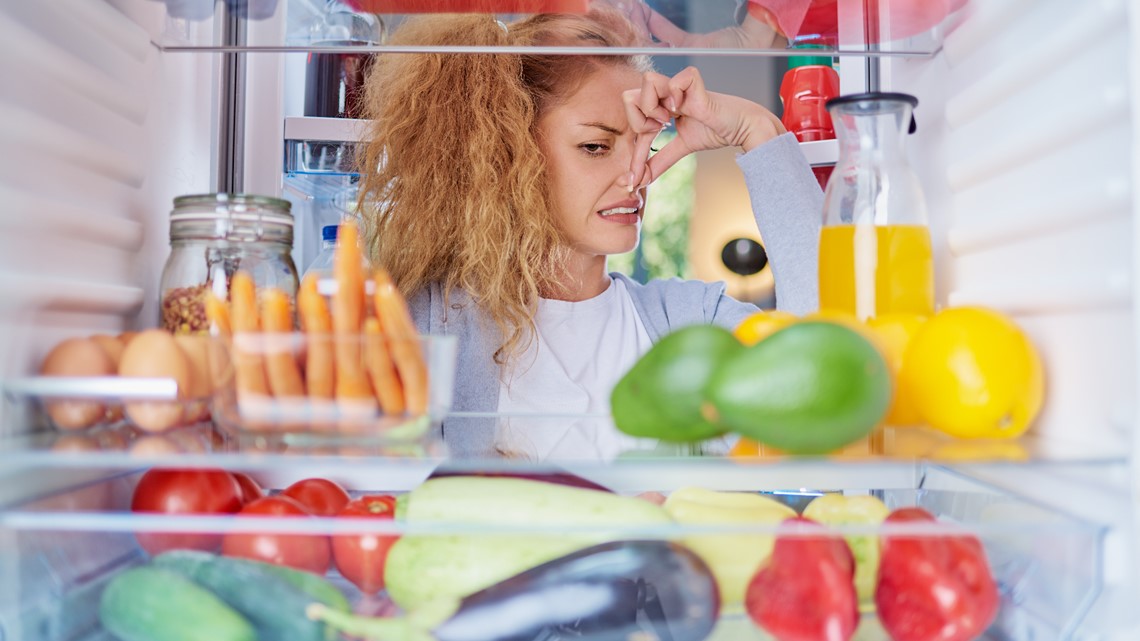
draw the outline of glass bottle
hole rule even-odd
[[[912,114],[918,99],[908,94],[879,92],[842,96],[827,103],[839,144],[839,159],[825,190],[819,261],[820,309],[851,313],[861,320],[889,313],[932,314],[934,308],[932,251],[923,192],[919,181],[907,159],[905,145],[908,132],[912,130]]]
[[[176,333],[207,333],[210,328],[206,312],[206,294],[211,293],[220,300],[227,301],[230,281],[234,273],[241,270],[249,273],[258,289],[273,287],[283,291],[291,301],[295,300],[298,284],[297,270],[291,257],[294,221],[289,201],[264,196],[220,193],[176,197],[170,217],[170,238],[171,250],[162,274],[160,286],[161,327]]]

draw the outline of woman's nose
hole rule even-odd
[[[634,191],[638,185],[636,183],[635,165],[633,164],[638,161],[633,157],[636,149],[636,137],[631,135],[621,147],[621,153],[615,154],[617,162],[621,163],[619,167],[620,173],[618,180],[618,185],[630,192]],[[642,165],[649,159],[639,159]]]

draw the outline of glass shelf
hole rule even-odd
[[[306,199],[334,199],[356,194],[356,181],[355,155],[361,141],[366,134],[365,120],[343,118],[287,117],[284,128],[284,185],[286,189]],[[800,147],[811,166],[830,166],[836,163],[838,156],[838,142],[834,139],[799,143]]]
[[[696,478],[718,487],[748,486],[760,481],[772,487],[783,485],[849,487],[877,477],[912,478],[921,464],[1104,467],[1127,466],[1127,456],[1118,449],[1029,437],[1007,441],[959,441],[925,428],[886,428],[833,454],[817,457],[791,456],[753,446],[712,440],[700,446],[663,444],[620,437],[602,440],[603,445],[584,445],[594,433],[612,433],[609,416],[509,416],[452,414],[444,423],[480,421],[495,449],[514,457],[451,458],[449,463],[483,469],[540,470],[551,464],[610,480],[640,484],[647,478],[668,478],[679,484]],[[208,422],[159,434],[145,433],[125,424],[78,432],[60,432],[48,429],[0,438],[0,469],[136,469],[149,466],[196,466],[287,471],[304,468],[329,468],[365,472],[374,467],[417,483],[450,456],[439,425],[432,426],[423,440],[393,446],[341,437],[336,441],[314,441],[293,435],[258,434],[238,437],[226,434]]]
[[[820,44],[835,56],[927,56],[939,51],[945,34],[957,23],[958,14],[946,12],[946,3],[928,3],[923,10],[915,13],[913,0],[878,0],[876,14],[865,20],[862,0],[802,0],[802,7],[791,1],[753,0],[738,9],[736,0],[648,0],[644,4],[611,0],[550,0],[546,2],[442,0],[165,0],[167,14],[160,32],[153,36],[156,45],[166,51],[363,53],[446,52],[647,54],[652,55],[789,56],[801,54],[786,44]],[[444,47],[389,44],[389,36],[414,13],[472,12],[474,4],[497,12],[490,15],[504,23],[524,17],[521,7],[580,12],[590,3],[620,5],[621,9],[646,36],[646,46],[619,48],[563,48],[466,45],[460,42]],[[236,31],[221,28],[234,15],[243,29]],[[668,32],[655,26],[667,20],[680,30]],[[703,34],[728,34],[722,29],[733,29],[733,37],[697,37]],[[772,27],[784,36],[772,42]],[[680,32],[692,34],[682,40]]]

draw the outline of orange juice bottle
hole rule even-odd
[[[918,99],[906,94],[876,92],[839,97],[828,102],[839,145],[839,159],[825,189],[823,225],[820,238],[819,271],[820,309],[851,313],[861,320],[888,313],[932,314],[934,310],[932,247],[921,186],[905,155],[906,134],[913,127],[911,115]]]
[[[886,225],[837,225],[824,227],[821,232],[819,265],[820,309],[846,311],[861,319],[891,313],[912,313],[930,316],[933,312],[933,266],[930,234],[927,226],[915,224],[890,224]]]

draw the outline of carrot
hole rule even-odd
[[[232,277],[230,290],[231,304],[231,319],[233,332],[242,336],[234,341],[234,355],[238,393],[269,395],[269,389],[266,379],[260,352],[260,323],[254,282],[248,273],[240,271]]]
[[[404,388],[408,409],[415,414],[423,414],[427,412],[429,396],[428,374],[417,332],[404,298],[396,288],[387,272],[381,268],[374,275],[374,304],[383,332],[387,336],[392,357]]]
[[[211,291],[206,294],[206,314],[212,330],[217,334],[224,336],[229,336],[232,332],[232,328],[229,309],[225,302]]]
[[[335,397],[343,400],[371,398],[372,392],[365,370],[362,352],[361,332],[363,323],[365,294],[364,289],[363,260],[358,244],[358,233],[355,224],[350,221],[341,224],[338,234],[338,245],[334,258],[334,276],[337,282],[337,289],[332,302],[332,318],[336,339],[336,368]]]
[[[318,292],[318,278],[316,274],[309,274],[302,282],[298,295],[298,307],[302,326],[307,336],[306,369],[306,379],[309,397],[324,399],[333,399],[335,387],[335,362],[332,339],[332,321],[325,298]]]
[[[291,345],[293,323],[289,300],[285,293],[278,289],[272,288],[265,290],[262,294],[261,318],[265,334],[265,367],[270,388],[276,397],[304,397],[305,389]]]
[[[385,342],[380,323],[377,318],[367,318],[364,325],[366,365],[370,374],[374,389],[383,411],[388,414],[403,414],[406,408],[403,388]]]

